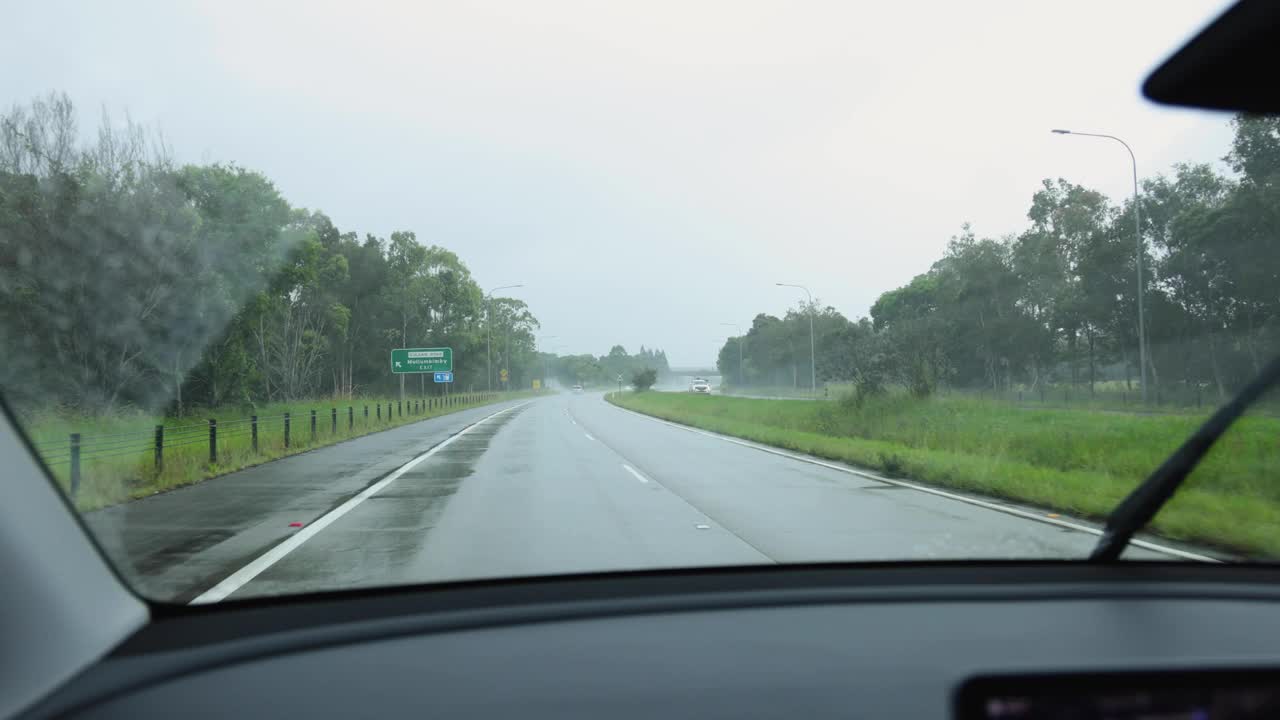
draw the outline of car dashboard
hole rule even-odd
[[[969,717],[991,703],[962,706],[966,687],[1016,698],[1054,678],[1072,694],[1105,677],[1216,671],[1266,678],[1280,663],[1280,591],[1271,568],[1153,564],[1099,565],[1045,563],[815,567],[642,573],[459,585],[158,611],[162,616],[33,712],[34,716],[116,717],[313,716],[617,717],[932,718]]]

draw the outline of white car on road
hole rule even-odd
[[[701,378],[697,378],[690,384],[690,391],[696,394],[711,394],[711,388],[710,383],[706,380]]]

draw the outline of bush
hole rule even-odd
[[[632,384],[637,392],[641,392],[649,390],[656,382],[657,378],[657,371],[651,368],[645,368],[640,370],[635,371],[632,376]]]

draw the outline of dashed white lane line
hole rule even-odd
[[[595,441],[594,440],[596,439],[589,433],[585,433],[584,431],[584,436],[589,440]]]
[[[629,473],[642,483],[648,484],[649,480],[635,469],[624,462],[621,466]]]
[[[328,526],[372,496],[384,489],[415,466],[448,446],[472,430],[497,416],[528,404],[525,402],[493,413],[470,425],[402,465],[390,474],[316,520],[192,600],[190,604],[204,604],[218,602],[242,587]]]
[[[648,420],[686,431],[775,455],[892,485],[908,488],[941,497],[1039,522],[1100,536],[1103,532],[1096,528],[1060,519],[1050,518],[1028,511],[964,496],[909,482],[887,478],[868,472],[801,455],[794,454],[756,443],[666,420],[611,404],[614,408]],[[1215,558],[1134,538],[1130,540],[1130,545],[1188,560],[1213,563],[1222,562]]]

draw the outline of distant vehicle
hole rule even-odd
[[[696,377],[690,386],[690,391],[696,394],[711,394],[711,388],[710,383],[705,379]]]
[[[572,389],[574,393],[582,393],[583,391],[583,386],[580,384],[575,384]]]

